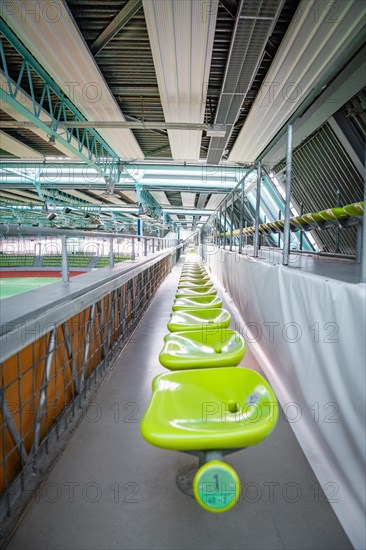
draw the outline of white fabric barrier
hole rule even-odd
[[[355,548],[365,549],[365,327],[366,285],[347,283],[251,259],[233,252],[223,251],[208,245],[202,252],[210,269],[234,301],[244,324],[237,328],[247,341],[273,387],[296,436],[328,499]]]

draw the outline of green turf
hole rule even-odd
[[[61,278],[53,277],[21,277],[17,278],[0,278],[0,299],[8,298],[8,297],[19,294],[53,283],[57,282],[61,280]]]

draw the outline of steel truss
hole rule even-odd
[[[2,19],[0,19],[0,54],[2,74],[5,79],[6,87],[1,89],[1,99],[25,118],[65,147],[74,156],[86,162],[114,181],[119,181],[120,173],[120,165],[118,156],[93,128],[69,128],[64,126],[67,121],[86,122],[85,118],[81,113],[66,96]],[[11,61],[11,53],[8,48],[4,47],[4,40],[14,48],[22,58],[22,63],[18,74],[15,80],[10,77],[8,68]],[[32,111],[27,107],[22,99],[25,93],[22,87],[22,82],[26,79],[29,88]],[[35,83],[41,83],[42,92],[36,98]],[[45,114],[49,116],[49,122],[44,122]]]

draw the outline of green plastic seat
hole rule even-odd
[[[238,449],[258,444],[270,434],[276,425],[278,410],[276,397],[266,380],[255,371],[236,367],[190,370],[162,374],[153,380],[152,389],[153,393],[149,404],[141,423],[141,431],[143,438],[151,444],[164,449],[186,451],[218,449]]]
[[[176,332],[196,330],[200,329],[205,332],[213,330],[217,328],[227,328],[231,321],[231,315],[227,310],[220,308],[214,308],[208,309],[202,308],[198,309],[188,310],[190,311],[173,311],[170,316],[170,319],[167,326],[170,332]]]
[[[199,279],[207,277],[209,277],[208,273],[204,272],[200,273],[188,272],[182,272],[180,276],[180,278],[186,278]]]
[[[190,281],[184,281],[178,283],[178,288],[188,288],[207,287],[212,287],[213,285],[214,284],[210,281],[205,282],[197,281],[198,282]]]
[[[222,308],[222,299],[217,296],[211,295],[206,296],[187,298],[180,298],[175,300],[172,307],[173,311],[189,310],[193,309],[204,308]]]
[[[245,341],[239,333],[230,329],[210,329],[205,331],[200,330],[196,331],[177,332],[166,335],[164,339],[164,346],[159,356],[160,363],[165,367],[171,370],[180,370],[198,368],[204,368],[227,367],[238,365],[244,356],[246,348]]]
[[[215,295],[217,294],[217,290],[213,287],[198,287],[193,289],[191,288],[178,288],[175,296],[176,298],[193,297]]]
[[[207,277],[208,275],[208,273],[204,271],[200,272],[186,271],[182,271],[180,277],[191,277],[196,278]]]
[[[212,284],[211,279],[207,277],[207,278],[194,279],[192,278],[181,278],[179,281],[179,285],[184,284],[182,283],[187,283],[195,285],[205,286],[208,284]]]
[[[196,280],[200,281],[199,280],[209,279],[209,275],[206,273],[195,274],[189,273],[182,273],[180,277],[180,280],[185,279],[192,280],[192,281]]]
[[[200,267],[196,266],[198,267],[184,267],[182,268],[182,272],[204,272],[205,270],[206,269],[202,266]]]

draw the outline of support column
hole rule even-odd
[[[283,265],[287,266],[289,261],[290,232],[290,207],[291,195],[292,173],[292,125],[290,124],[287,131],[287,141],[286,164],[286,189],[285,206],[284,229],[284,236],[283,259]]]
[[[340,245],[340,228],[338,227],[336,228],[335,237],[335,253],[339,253]],[[340,205],[340,192],[339,188],[336,192],[336,207],[339,207]]]
[[[261,163],[259,160],[257,168],[257,187],[256,200],[255,223],[254,246],[254,257],[258,257],[259,243],[259,216],[260,212],[261,190]]]
[[[233,231],[234,213],[234,192],[232,196],[231,212],[231,216],[230,225],[231,225],[230,230],[230,251],[232,251],[233,239]]]
[[[244,205],[244,178],[241,183],[240,207],[240,211],[239,230],[239,254],[242,254],[242,237],[243,225]]]
[[[223,240],[223,249],[227,248],[226,247],[226,219],[227,203],[227,199],[225,199],[224,206],[224,223]]]
[[[61,248],[62,258],[62,280],[65,284],[69,282],[69,270],[67,252],[67,239],[66,235],[62,235],[61,238],[62,250]]]
[[[300,231],[299,242],[300,240],[300,250],[303,250],[303,231]],[[300,206],[300,214],[302,217],[303,213],[303,204],[301,201]]]
[[[110,237],[109,240],[110,245],[109,246],[109,265],[110,267],[114,267],[114,260],[113,243],[113,237]]]
[[[361,282],[366,283],[366,211],[364,206],[363,222],[362,226],[363,226],[362,236],[361,259]],[[364,201],[366,204],[366,174],[364,177]],[[366,153],[365,155],[365,165],[366,163]]]

